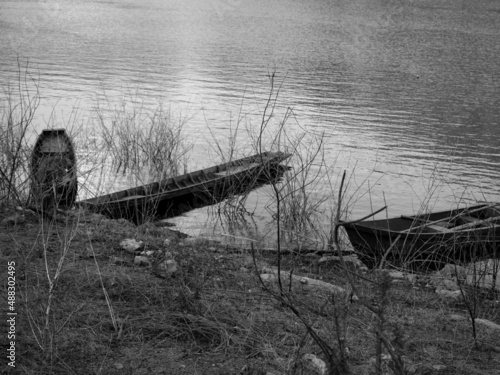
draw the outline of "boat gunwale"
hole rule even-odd
[[[453,230],[454,227],[446,228],[442,230],[431,228],[428,226],[419,224],[417,220],[411,221],[410,216],[400,215],[402,216],[385,219],[368,220],[352,223],[346,222],[343,226],[348,230],[355,230],[359,232],[379,233],[384,234],[387,236],[395,237],[399,235],[414,236],[423,236],[428,237],[448,235],[450,236],[457,235],[465,235],[469,233],[475,233],[486,232],[500,226],[500,224],[493,223],[485,221],[492,218],[487,218],[482,220],[478,220],[477,226],[466,229]],[[448,217],[442,218],[444,222],[447,218],[460,217],[461,214],[465,214],[469,211],[483,208],[485,210],[500,206],[500,204],[491,205],[486,203],[477,205],[465,207],[460,209],[456,209],[429,213],[417,215],[413,215],[415,219],[422,217],[439,216],[449,214]],[[390,223],[400,222],[404,220],[408,221],[410,227],[400,230],[394,230],[390,229]],[[485,223],[490,224],[486,226],[480,226]],[[384,222],[385,226],[378,226]],[[418,224],[413,226],[416,222]]]
[[[166,179],[141,186],[123,190],[97,197],[91,198],[77,202],[77,204],[95,206],[105,206],[120,205],[120,203],[127,205],[131,200],[141,204],[141,203],[157,199],[162,196],[167,195],[171,198],[188,193],[193,193],[199,191],[199,187],[202,186],[208,189],[213,185],[222,180],[238,178],[241,174],[246,174],[255,169],[264,167],[269,164],[279,164],[291,156],[291,154],[279,151],[277,152],[267,152],[235,160],[218,165],[191,172],[178,176],[171,177]],[[168,189],[168,185],[174,185],[174,181],[178,181],[181,177],[183,182],[190,176],[202,176],[203,180],[199,182],[190,183],[185,186],[178,186],[174,189]],[[258,164],[242,170],[230,175],[214,176],[215,173],[221,173],[234,166],[240,166],[254,163],[260,161]],[[119,194],[136,193],[140,191],[146,194],[134,194],[143,196],[136,199],[126,199],[133,196],[135,195],[125,195],[117,199],[108,200]],[[163,185],[163,190],[152,194],[147,193],[147,188],[156,185],[159,191]]]

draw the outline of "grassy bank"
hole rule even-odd
[[[346,270],[337,262],[319,263],[320,256],[298,258],[283,254],[281,261],[282,272],[294,268],[294,273],[344,288],[348,292],[336,294],[315,287],[310,283],[294,282],[289,296],[300,316],[264,290],[257,275],[277,266],[275,253],[256,252],[256,264],[250,252],[232,249],[208,241],[182,238],[167,229],[148,224],[139,227],[78,211],[66,217],[64,222],[45,221],[36,215],[27,215],[27,222],[0,233],[3,263],[15,260],[17,322],[16,327],[16,370],[10,373],[43,374],[237,374],[245,367],[253,374],[315,374],[304,355],[312,354],[326,360],[304,321],[334,350],[342,345],[348,371],[354,374],[373,374],[377,354],[374,333],[379,323],[378,316],[357,302],[357,298],[378,302],[384,309],[384,332],[402,360],[408,373],[423,374],[496,374],[500,361],[497,331],[478,325],[479,348],[475,346],[463,301],[443,298],[427,287],[430,278],[418,276],[413,281],[388,279],[383,283],[379,272],[354,268]],[[179,269],[168,276],[157,275],[152,265],[134,265],[135,256],[120,249],[120,242],[126,238],[134,238],[144,242],[143,250],[154,252],[156,257],[170,257],[176,260]],[[478,301],[481,317],[499,322],[499,306],[489,299]],[[346,271],[353,272],[359,296],[355,299],[350,291]],[[390,372],[388,354],[384,349],[381,366],[384,373]],[[272,291],[278,291],[276,282],[265,282]],[[288,278],[283,279],[288,292]]]

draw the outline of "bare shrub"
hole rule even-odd
[[[30,151],[29,141],[33,131],[33,119],[40,102],[40,98],[37,82],[29,72],[28,63],[24,68],[18,61],[18,79],[15,87],[5,87],[2,96],[3,105],[0,114],[0,206],[13,201],[21,205],[26,204],[29,198],[30,182],[29,160],[30,156]]]

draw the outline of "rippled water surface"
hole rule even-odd
[[[119,102],[124,98],[133,98],[143,106],[161,104],[189,117],[188,126],[194,148],[191,163],[193,167],[203,167],[214,163],[205,156],[212,151],[210,130],[221,137],[227,136],[230,125],[243,113],[255,127],[269,91],[268,73],[275,71],[281,86],[279,109],[293,107],[295,116],[290,126],[325,135],[326,158],[339,174],[345,169],[352,175],[353,187],[367,178],[366,187],[373,189],[369,199],[364,196],[354,208],[353,215],[363,215],[371,205],[379,206],[386,200],[393,214],[415,211],[437,178],[440,182],[436,207],[445,208],[459,196],[480,199],[498,199],[500,174],[500,63],[500,2],[492,0],[408,0],[300,1],[292,0],[262,1],[223,0],[103,1],[0,1],[0,83],[4,86],[15,81],[18,69],[17,61],[28,58],[32,73],[38,77],[42,100],[37,119],[42,127],[52,112],[58,113],[55,122],[62,126],[71,119],[72,109],[77,107],[81,118],[91,117],[97,101]]]

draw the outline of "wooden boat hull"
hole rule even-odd
[[[407,265],[417,268],[436,268],[446,263],[466,262],[475,259],[488,256],[498,256],[497,244],[500,244],[500,205],[483,204],[460,209],[413,216],[405,216],[388,219],[374,220],[368,220],[356,223],[345,223],[344,226],[352,244],[362,260],[369,266],[376,266],[384,259],[398,265]]]
[[[78,202],[78,205],[92,211],[101,213],[111,218],[124,218],[139,223],[154,219],[176,216],[193,209],[217,203],[228,197],[245,193],[283,175],[286,168],[279,164],[292,155],[279,152],[271,153],[269,152],[237,160],[161,181]]]
[[[39,136],[36,142],[32,153],[31,162],[32,190],[32,195],[35,207],[39,208],[45,211],[52,207],[64,207],[68,208],[74,205],[77,193],[76,157],[72,141],[67,134],[64,129],[45,129]]]

